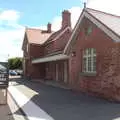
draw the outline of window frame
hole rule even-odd
[[[83,50],[83,62],[82,67],[83,65],[82,72],[85,73],[96,73],[96,55],[97,57],[96,53],[96,49],[94,48],[87,48]]]

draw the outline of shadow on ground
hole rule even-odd
[[[45,85],[40,83],[33,83],[33,82],[14,79],[11,80],[18,82],[17,83],[16,85],[23,84],[33,90],[39,93],[39,94],[32,97],[31,100],[36,104],[42,109],[45,111],[56,120],[116,120],[120,119],[120,104],[114,102],[110,102],[106,100],[101,99],[94,97],[89,96],[81,93],[76,93],[72,91],[62,89],[50,86]],[[38,116],[34,116],[30,115],[33,117],[37,117]],[[26,103],[29,104],[29,103],[30,102]],[[23,106],[24,107],[27,105]]]

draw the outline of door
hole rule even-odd
[[[56,80],[59,81],[63,81],[64,83],[64,63],[63,62],[60,62],[56,63]]]

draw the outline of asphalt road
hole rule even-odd
[[[11,79],[14,81],[16,81],[16,83],[14,86],[24,94],[29,97],[31,93],[30,92],[29,90],[32,90],[38,93],[38,94],[33,95],[30,99],[35,103],[42,109],[46,112],[56,120],[120,120],[120,104],[112,102],[98,98],[83,94],[84,93],[77,93],[69,90],[65,90],[63,89],[50,86],[39,83],[34,83],[24,80]]]

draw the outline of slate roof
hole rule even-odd
[[[72,29],[69,27],[65,27],[67,28],[61,29],[57,31],[52,34],[51,35],[45,43],[46,44],[53,40],[61,34],[64,35],[65,31],[67,31],[69,28],[71,32]],[[59,39],[59,38],[58,37],[58,39]]]
[[[47,43],[51,41],[61,33],[61,30],[57,30],[59,31],[54,32],[48,39],[45,43]]]
[[[86,11],[93,16],[107,27],[110,29],[119,36],[120,36],[120,16],[115,15],[111,14],[96,10],[90,8],[86,8]]]
[[[43,44],[50,36],[52,33],[48,33],[46,30],[46,32],[42,30],[38,29],[30,28],[26,28],[26,33],[28,40],[29,43],[39,44]]]

